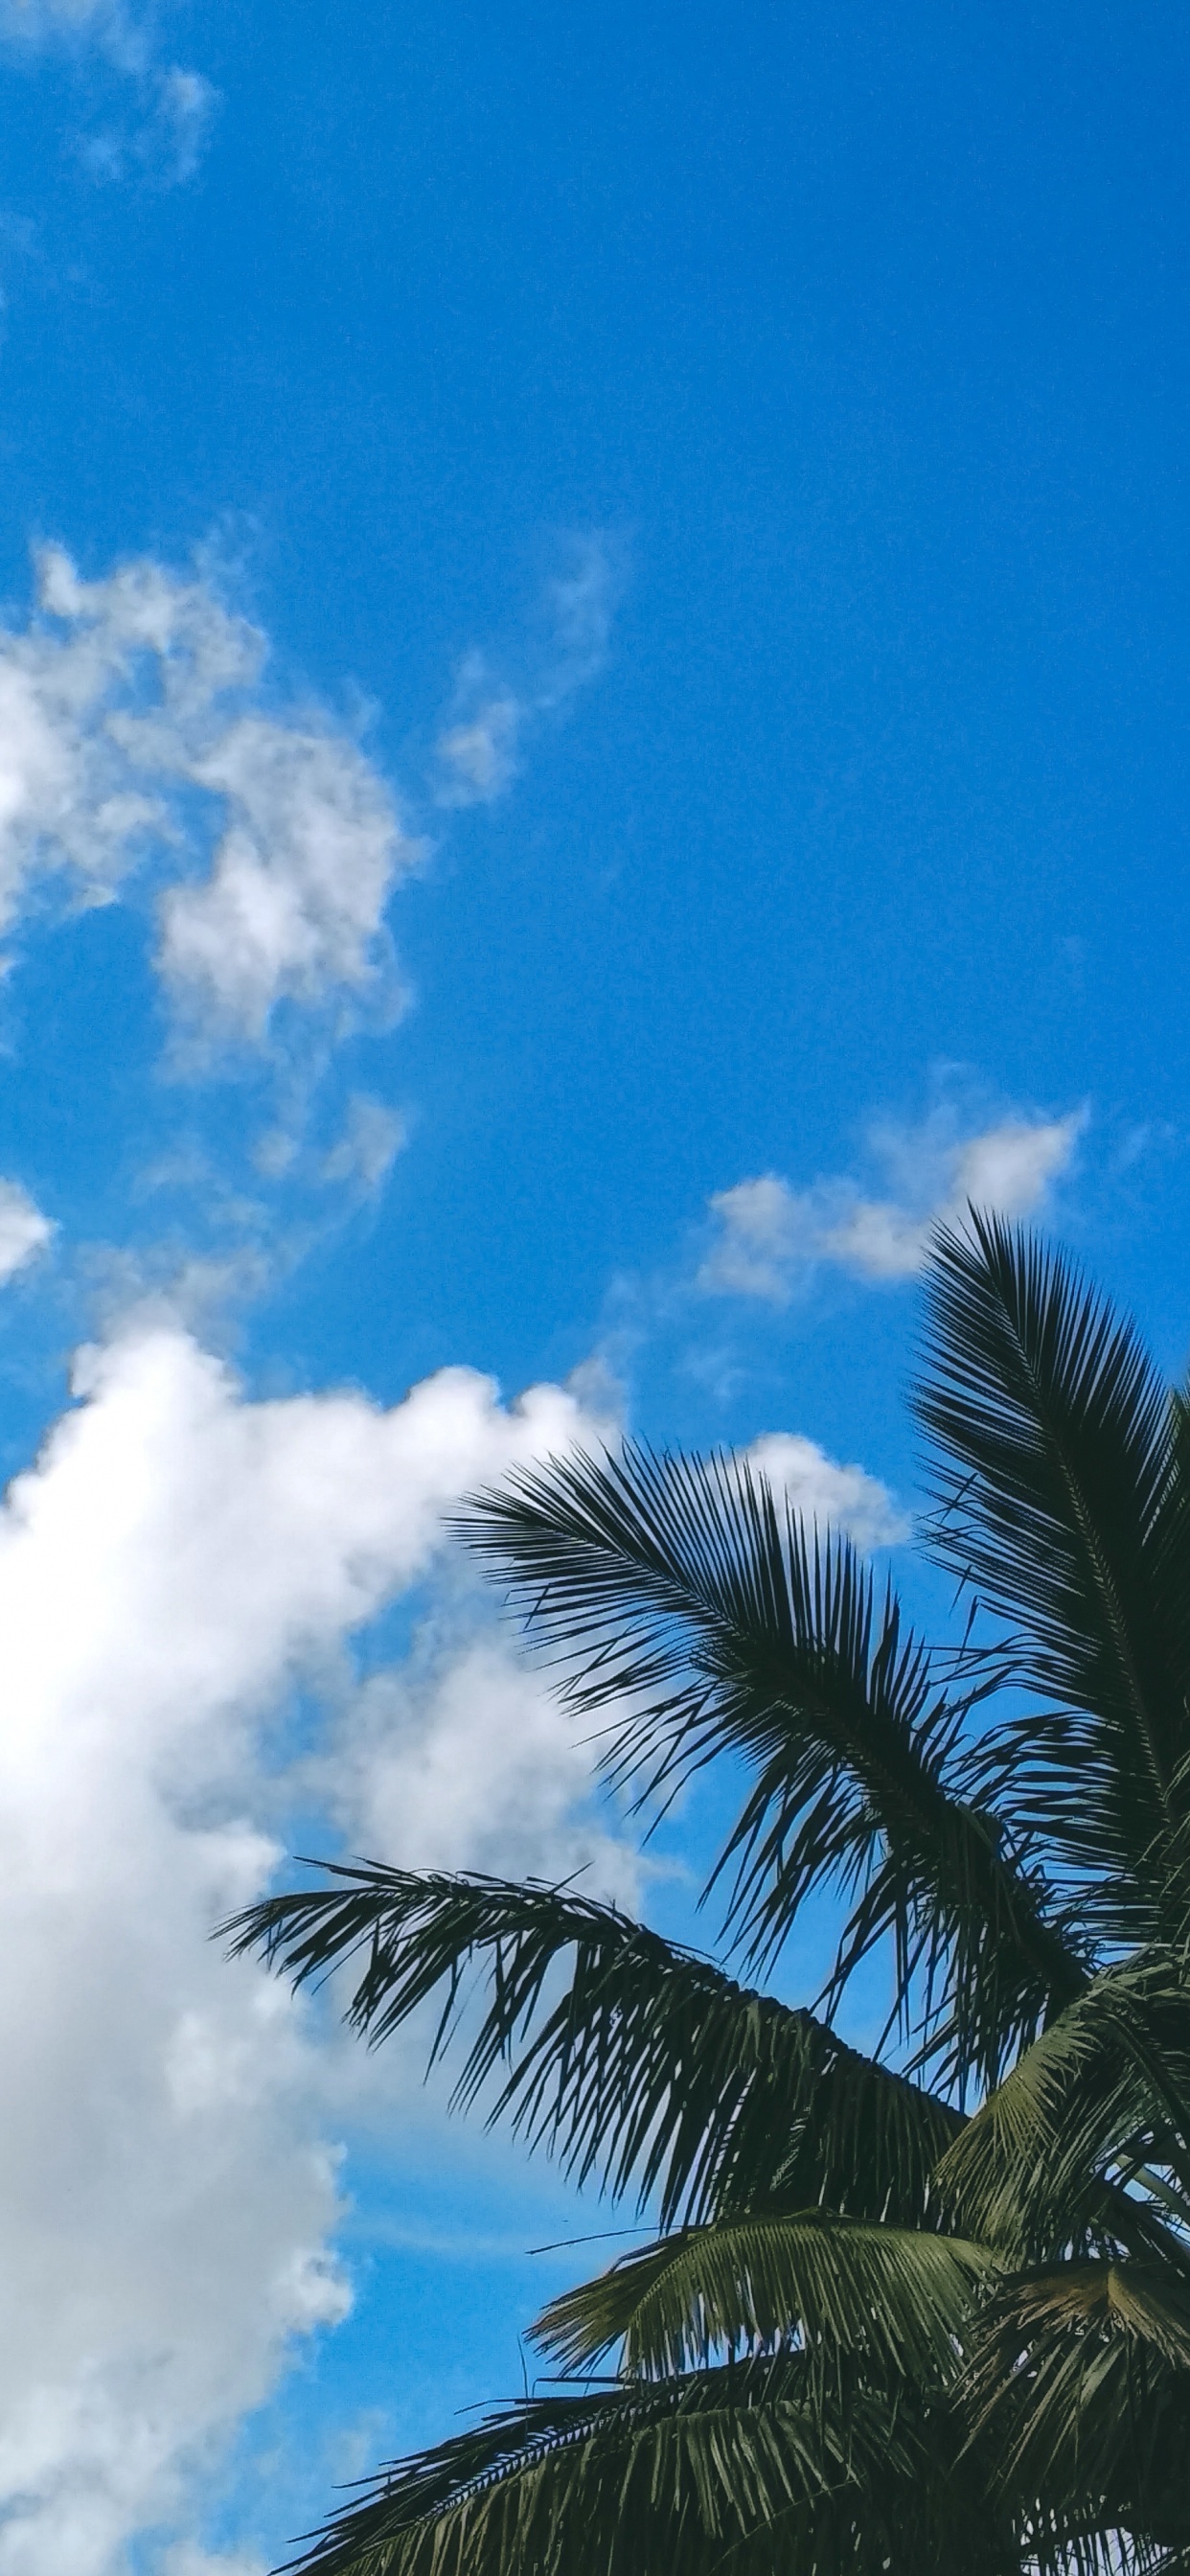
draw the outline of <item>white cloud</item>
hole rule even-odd
[[[45,1217],[22,1187],[12,1181],[0,1179],[0,1286],[48,1245],[55,1231],[53,1224]]]
[[[272,2385],[291,2339],[342,2316],[350,2291],[333,2257],[337,2163],[325,2137],[335,2041],[254,1966],[227,1967],[207,1938],[212,1920],[263,1887],[274,1860],[276,1712],[295,1678],[332,1680],[349,1633],[434,1562],[442,1507],[508,1464],[600,1433],[561,1389],[541,1388],[507,1411],[487,1379],[446,1370],[386,1413],[353,1393],[254,1403],[184,1332],[143,1322],[79,1359],[78,1399],[0,1506],[0,1623],[5,1639],[5,1716],[0,1738],[0,2046],[7,2082],[0,2150],[0,2261],[8,2320],[0,2357],[0,2576],[114,2576],[128,2536],[149,2526],[186,2530],[186,2474]],[[357,1813],[402,1836],[437,1830],[433,1856],[496,1862],[504,1846],[528,1867],[572,1866],[578,1763],[522,1678],[473,1640],[459,1661],[443,1660],[423,1688],[378,1681],[345,1708]],[[377,2080],[365,2056],[348,2051],[343,2094]],[[232,2576],[222,2563],[182,2557],[174,2576]]]
[[[812,1240],[807,1197],[794,1193],[783,1179],[771,1173],[746,1180],[712,1196],[709,1205],[720,1229],[716,1241],[699,1274],[699,1284],[710,1290],[763,1297],[779,1303],[787,1294],[789,1268],[800,1258],[809,1259]]]
[[[857,1465],[843,1465],[831,1459],[816,1442],[804,1435],[778,1432],[761,1435],[745,1452],[753,1468],[765,1477],[775,1494],[786,1496],[794,1512],[808,1522],[845,1531],[862,1551],[895,1544],[908,1534],[908,1525],[885,1486]]]
[[[484,653],[473,649],[460,662],[449,717],[435,743],[436,801],[447,808],[493,802],[505,792],[519,773],[522,741],[534,723],[562,708],[581,689],[596,678],[606,663],[614,614],[622,583],[622,570],[605,537],[594,535],[573,541],[571,564],[546,583],[539,616],[546,636],[534,673],[519,687],[495,676]]]
[[[182,773],[223,800],[228,819],[209,877],[197,885],[175,885],[162,898],[160,966],[167,980],[188,1007],[259,1039],[281,997],[314,1004],[334,989],[361,989],[373,977],[383,916],[401,848],[388,791],[355,746],[336,736],[306,731],[251,715],[236,722],[208,752],[194,755]],[[169,735],[139,728],[127,737],[143,757],[174,763],[178,752]]]
[[[915,1129],[881,1127],[870,1141],[894,1188],[889,1196],[867,1196],[848,1179],[823,1180],[800,1192],[775,1173],[749,1179],[713,1196],[709,1203],[716,1226],[716,1237],[699,1273],[699,1285],[712,1292],[754,1296],[783,1304],[800,1276],[817,1262],[831,1262],[870,1282],[904,1280],[922,1269],[936,1225],[961,1223],[970,1204],[1016,1218],[1044,1207],[1051,1184],[1068,1166],[1086,1117],[1078,1112],[1059,1120],[1011,1117],[966,1138],[954,1136],[952,1118],[940,1113]]]
[[[279,1002],[318,1006],[374,984],[385,958],[384,913],[392,889],[419,853],[401,829],[390,792],[355,740],[314,710],[275,709],[267,700],[267,640],[248,621],[229,612],[204,579],[178,577],[150,559],[125,565],[102,581],[83,582],[62,550],[50,547],[38,557],[38,612],[22,631],[0,632],[0,921],[13,921],[40,878],[62,873],[83,902],[109,900],[150,857],[175,880],[162,895],[158,965],[185,1023],[209,1036],[261,1042]]]
[[[324,1763],[311,1775],[350,1848],[397,1863],[442,1868],[471,1867],[514,1876],[543,1874],[559,1880],[582,1872],[584,1889],[633,1905],[640,1893],[637,1854],[581,1809],[590,1792],[592,1759],[544,1677],[519,1663],[501,1638],[484,1633],[456,1651],[446,1641],[423,1670],[377,1676],[355,1698]]]

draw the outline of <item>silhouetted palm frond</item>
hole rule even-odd
[[[1046,1716],[1013,1723],[987,1752],[982,1776],[990,1791],[1010,1784],[1016,1812],[1078,1872],[1087,1916],[1125,1940],[1158,1937],[1163,1928],[1156,1854],[1179,1818],[1173,1783],[1190,1747],[1190,1483],[1179,1467],[1186,1432],[1131,1324],[1119,1321],[1062,1257],[996,1219],[972,1213],[967,1231],[939,1234],[926,1282],[925,1371],[913,1403],[935,1449],[937,1513],[931,1528],[935,1554],[1013,1625],[1020,1678],[1054,1709]]]
[[[475,1876],[421,1875],[364,1864],[331,1871],[332,1885],[264,1900],[222,1927],[237,1954],[255,1948],[301,1985],[354,1958],[361,1965],[346,2017],[376,2044],[425,2004],[438,2003],[430,2053],[437,2056],[457,2029],[465,2052],[454,2098],[467,2105],[494,2082],[490,2118],[509,2117],[526,2140],[553,2153],[576,2180],[659,2200],[662,2225],[732,2207],[824,2201],[855,2214],[909,2220],[926,2215],[933,2166],[961,2126],[960,2114],[913,2083],[851,2049],[814,2015],[739,1986],[715,1965],[576,1892]]]
[[[613,1772],[655,1798],[724,1751],[744,1757],[754,1781],[714,1873],[730,1873],[727,1934],[753,1967],[771,1959],[788,1939],[804,1899],[822,1887],[854,1900],[840,1948],[840,1980],[887,1934],[895,1941],[900,2012],[938,2005],[936,2039],[955,2074],[994,2077],[1010,2054],[1082,1986],[1085,1964],[1053,1913],[1042,1876],[1014,1846],[1005,1818],[959,1794],[953,1778],[969,1702],[934,1685],[927,1652],[905,1629],[891,1592],[878,1612],[872,1579],[846,1541],[807,1532],[742,1458],[659,1457],[629,1445],[618,1459],[575,1456],[511,1477],[504,1489],[478,1497],[458,1526],[529,1617],[530,1631],[563,1667],[563,1696],[584,1714],[615,1709],[604,1757]]]

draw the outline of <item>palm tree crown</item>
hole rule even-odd
[[[360,1865],[252,1908],[228,1928],[300,1983],[351,1957],[360,1963],[348,2017],[374,2043],[437,1996],[435,2055],[459,2036],[458,2101],[479,2097],[575,2177],[655,2211],[657,2239],[547,2308],[534,2333],[572,2383],[387,2471],[312,2541],[300,2566],[327,2576],[803,2576],[1190,2568],[1190,1521],[1190,1410],[1160,1382],[1137,1338],[1055,1253],[974,1211],[965,1229],[938,1237],[928,1273],[925,1370],[913,1401],[932,1459],[931,1550],[971,1605],[963,1644],[931,1653],[844,1539],[805,1527],[740,1457],[567,1456],[475,1500],[460,1524],[551,1657],[569,1706],[600,1721],[610,1777],[654,1802],[724,1753],[743,1765],[747,1791],[710,1878],[725,1915],[721,1966],[570,1890]],[[810,1894],[825,1889],[843,1910],[837,1965],[817,2012],[760,1991]],[[878,1944],[894,1964],[888,2054],[850,2049],[831,2025],[848,1978]],[[483,2008],[463,2005],[479,1967]]]

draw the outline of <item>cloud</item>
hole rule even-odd
[[[1019,1218],[1044,1206],[1050,1186],[1068,1166],[1086,1118],[1080,1111],[1057,1121],[1013,1116],[966,1138],[954,1136],[951,1116],[943,1111],[914,1129],[877,1128],[870,1142],[893,1188],[887,1196],[867,1196],[849,1179],[822,1180],[800,1192],[775,1173],[748,1179],[710,1198],[716,1236],[698,1274],[698,1285],[711,1292],[744,1295],[784,1304],[798,1280],[820,1262],[832,1263],[869,1282],[907,1280],[923,1268],[933,1231],[940,1223],[960,1224],[970,1204]]]
[[[281,1713],[296,1683],[342,1699],[341,1740],[352,1761],[341,1804],[408,1853],[434,1834],[432,1856],[552,1869],[607,1852],[602,1827],[585,1839],[571,1812],[584,1769],[537,1695],[500,1650],[471,1636],[456,1653],[444,1631],[422,1673],[351,1690],[343,1656],[349,1634],[439,1561],[441,1508],[509,1464],[600,1433],[560,1388],[540,1388],[506,1409],[491,1382],[463,1369],[443,1371],[386,1412],[353,1392],[254,1403],[185,1332],[144,1321],[78,1359],[75,1402],[0,1506],[0,1620],[5,1640],[5,1725],[0,1734],[0,2036],[7,2106],[0,2142],[0,2252],[8,2325],[0,2357],[0,2576],[114,2576],[130,2536],[149,2527],[185,2540],[189,2476],[274,2382],[293,2343],[344,2315],[351,2291],[333,2251],[339,2184],[327,2113],[399,2074],[339,2040],[252,1965],[230,1968],[207,1939],[212,1921],[265,1886],[277,1856],[273,1825],[288,1782]],[[231,2576],[231,2568],[182,2551],[173,2576]]]
[[[99,182],[119,182],[139,171],[162,187],[182,186],[195,175],[206,150],[220,103],[220,93],[201,73],[175,65],[145,76],[141,84],[143,113],[138,124],[104,127],[80,139],[77,156],[90,175]]]
[[[778,1432],[761,1435],[745,1452],[752,1466],[804,1521],[845,1531],[862,1551],[896,1544],[908,1535],[908,1522],[897,1509],[886,1487],[857,1465],[841,1465],[830,1458],[817,1443],[804,1435]]]
[[[268,2576],[264,2562],[240,2553],[209,2553],[192,2542],[185,2542],[168,2549],[162,2562],[161,2576]]]
[[[260,1040],[280,998],[315,1004],[335,990],[360,990],[375,976],[385,905],[392,890],[400,845],[388,792],[356,748],[339,737],[305,731],[263,717],[244,716],[205,753],[194,754],[180,773],[224,801],[228,819],[209,877],[196,885],[173,886],[162,899],[159,965],[177,997],[202,1018]],[[156,727],[125,736],[143,758],[175,763],[180,745]]]
[[[506,791],[518,773],[520,740],[530,710],[517,696],[493,682],[483,654],[471,650],[464,659],[457,674],[451,722],[442,730],[435,748],[441,774],[436,798],[441,805],[460,806],[493,801]]]
[[[135,33],[134,22],[119,0],[0,0],[0,39],[31,54],[53,43],[88,43],[102,50],[107,56],[129,70],[142,68],[146,38]]]
[[[53,1224],[40,1211],[24,1189],[15,1182],[0,1179],[0,1286],[6,1282],[48,1245],[55,1231]]]
[[[546,1856],[551,1879],[582,1877],[586,1890],[634,1906],[640,1893],[638,1854],[582,1810],[591,1788],[591,1756],[544,1678],[518,1662],[502,1638],[485,1632],[456,1650],[448,1638],[431,1648],[420,1668],[376,1676],[358,1694],[311,1779],[350,1847],[408,1865],[444,1868],[471,1867],[511,1876],[540,1874]]]
[[[459,665],[451,708],[435,745],[435,797],[440,806],[457,808],[492,802],[505,793],[520,772],[523,737],[538,722],[556,712],[600,673],[606,662],[614,613],[622,586],[622,568],[604,536],[594,535],[574,540],[570,564],[546,583],[538,615],[545,637],[534,672],[518,687],[495,675],[485,654],[472,648]]]
[[[267,684],[267,641],[258,629],[226,608],[205,579],[179,577],[151,559],[129,563],[99,582],[83,582],[63,550],[47,546],[38,557],[38,611],[23,630],[0,631],[0,922],[13,923],[44,880],[62,877],[80,902],[112,900],[149,863],[172,880],[159,899],[158,967],[183,1025],[208,1041],[264,1042],[279,1004],[324,1007],[375,988],[386,964],[385,907],[420,852],[401,827],[390,790],[353,738],[318,710],[272,705]]]
[[[707,1290],[763,1297],[779,1303],[788,1293],[788,1273],[797,1260],[808,1258],[805,1197],[799,1198],[782,1178],[769,1174],[746,1180],[712,1196],[709,1204],[719,1229],[715,1243],[699,1271],[699,1285]]]
[[[158,78],[153,120],[148,132],[157,140],[163,175],[169,184],[182,185],[195,175],[208,143],[219,101],[219,93],[207,78],[194,70],[173,64]]]
[[[183,184],[195,175],[209,142],[220,93],[202,73],[175,63],[163,65],[155,58],[154,32],[148,11],[142,15],[124,5],[124,0],[0,0],[0,44],[7,47],[10,60],[30,67],[48,51],[65,52],[81,63],[107,67],[130,85],[135,105],[134,116],[81,138],[77,154],[83,166],[98,181],[120,180],[139,172],[166,186]]]
[[[321,1177],[326,1183],[352,1183],[369,1195],[378,1191],[406,1140],[405,1124],[401,1117],[381,1102],[365,1094],[353,1094],[348,1102],[343,1134],[322,1160]]]

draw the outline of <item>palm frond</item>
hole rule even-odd
[[[1055,1711],[1014,1723],[984,1749],[984,1790],[1010,1780],[1016,1809],[1081,1876],[1088,1917],[1106,1921],[1117,1938],[1153,1937],[1160,1927],[1140,1865],[1172,1827],[1171,1783],[1190,1746],[1190,1481],[1169,1398],[1131,1324],[1120,1321],[1062,1257],[997,1219],[972,1211],[966,1231],[939,1234],[926,1279],[925,1372],[913,1406],[934,1447],[937,1512],[931,1529],[936,1556],[1014,1627],[1020,1679]]]
[[[924,2566],[962,2566],[976,2576],[1019,2576],[1012,2522],[980,2493],[960,2458],[956,2428],[857,2385],[841,2396],[832,2422],[804,2404],[806,2367],[795,2357],[771,2364],[727,2367],[673,2381],[581,2397],[528,2401],[434,2451],[400,2464],[319,2535],[297,2565],[305,2576],[553,2576],[721,2576],[768,2576],[786,2564],[807,2576],[919,2576]]]
[[[742,1458],[659,1457],[630,1445],[617,1458],[566,1457],[474,1499],[457,1526],[527,1615],[530,1631],[560,1667],[562,1694],[581,1713],[613,1712],[604,1757],[615,1778],[635,1781],[641,1799],[662,1797],[723,1751],[744,1756],[754,1781],[712,1877],[729,1883],[727,1931],[752,1968],[772,1958],[788,1938],[806,1896],[824,1886],[855,1900],[840,1952],[840,1979],[886,1933],[895,1937],[900,2008],[925,1994],[959,2078],[972,2069],[993,2078],[1009,2053],[1084,1983],[1084,1964],[1048,1911],[1046,1888],[1000,1817],[951,1787],[969,1701],[936,1688],[926,1652],[905,1628],[891,1591],[878,1607],[872,1579],[846,1542],[807,1532]]]
[[[961,2115],[915,2084],[848,2048],[821,2019],[739,1986],[714,1965],[575,1891],[473,1876],[410,1873],[362,1864],[329,1869],[330,1886],[268,1898],[221,1927],[237,1954],[256,1950],[301,1986],[352,1960],[361,1963],[346,2018],[375,2044],[437,1997],[433,2057],[458,2033],[465,2051],[454,2098],[466,2106],[495,2081],[491,2120],[508,2117],[527,2142],[553,2153],[575,2180],[660,2201],[661,2224],[731,2208],[825,2201],[858,2215],[912,2221],[929,2211],[932,2168],[961,2127]]]
[[[952,2376],[960,2338],[971,2322],[975,2294],[996,2277],[997,2259],[980,2245],[919,2230],[876,2225],[821,2209],[726,2220],[673,2234],[624,2258],[597,2279],[565,2292],[548,2306],[532,2330],[535,2343],[567,2371],[593,2365],[618,2346],[629,2377],[659,2378],[706,2365],[717,2355],[763,2354],[796,2347],[821,2353],[830,2372],[841,2354],[864,2356],[884,2372],[927,2383]]]
[[[1161,2250],[1190,2277],[1190,1986],[1181,1961],[1157,1954],[1105,1972],[1025,2053],[942,2158],[937,2178],[940,2195],[956,2222],[988,2241],[1035,2261],[1079,2242]]]
[[[1053,2505],[1093,2500],[1104,2523],[1142,2531],[1161,2552],[1190,2549],[1190,2504],[1184,2471],[1190,2431],[1190,2282],[1140,2263],[1074,2263],[1007,2283],[983,2313],[962,2395],[977,2438],[996,2461],[1000,2490],[1046,2495]]]

